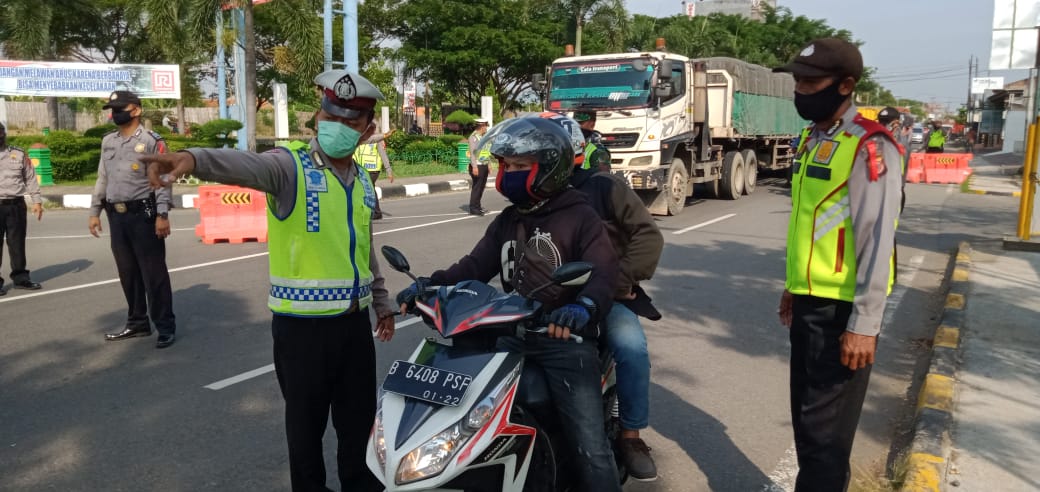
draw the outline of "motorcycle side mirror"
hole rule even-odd
[[[410,270],[410,266],[408,261],[404,255],[400,251],[393,247],[385,245],[380,249],[384,257],[394,270],[404,273],[408,273]]]
[[[594,267],[589,262],[572,262],[562,265],[553,272],[552,279],[554,284],[569,286],[577,286],[584,285],[588,280]]]

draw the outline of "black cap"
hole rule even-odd
[[[583,110],[581,111],[575,111],[572,118],[579,123],[589,121],[596,121],[597,117],[596,111],[587,111]]]
[[[107,102],[103,107],[103,109],[108,109],[112,108],[117,109],[122,109],[131,103],[141,107],[141,100],[137,95],[130,91],[123,91],[121,90],[112,92]]]
[[[850,76],[857,80],[862,76],[863,68],[862,56],[857,46],[840,38],[821,38],[812,41],[802,49],[798,55],[788,64],[773,69],[774,72],[789,72],[798,77],[815,77],[834,76],[841,77]]]
[[[900,113],[898,109],[890,106],[884,108],[878,113],[877,120],[880,123],[884,125],[896,120],[900,119]]]

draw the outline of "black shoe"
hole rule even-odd
[[[157,339],[156,346],[157,350],[171,346],[175,341],[175,334],[160,334]]]
[[[383,214],[381,213],[373,213],[372,218],[374,220],[379,220],[383,219]]]
[[[656,466],[653,460],[650,456],[650,448],[639,438],[622,438],[618,440],[618,447],[624,464],[631,478],[635,480],[647,482],[656,480],[658,477]]]
[[[0,296],[2,296],[6,295],[6,289],[5,291],[2,287],[2,285],[0,285]]]
[[[106,341],[114,341],[138,337],[146,337],[151,335],[151,328],[143,329],[136,329],[126,328],[119,333],[110,333],[105,335]]]
[[[14,288],[20,289],[31,290],[38,290],[42,288],[41,284],[34,282],[26,280],[27,281],[17,282],[14,283]]]
[[[479,216],[483,216],[486,212],[486,210],[482,208],[474,208],[470,207],[468,213],[471,215]]]

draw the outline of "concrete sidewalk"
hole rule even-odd
[[[931,362],[919,395],[913,442],[908,457],[907,475],[902,490],[919,492],[996,490],[1012,492],[1040,490],[1040,363],[1040,253],[1036,242],[1027,243],[1034,251],[1009,251],[1006,240],[960,244],[941,321],[934,338]],[[969,193],[1020,196],[1022,154],[993,153],[975,156],[971,164],[973,171]]]
[[[379,177],[376,188],[378,196],[382,198],[419,196],[434,193],[469,190],[471,182],[467,173],[452,174],[419,177],[397,178],[391,184],[384,174]],[[68,186],[57,185],[41,188],[41,193],[45,201],[54,203],[66,208],[89,208],[93,186]],[[194,201],[198,195],[198,186],[175,184],[173,188],[175,206],[185,208],[194,208]],[[488,178],[488,187],[494,187],[494,175]]]

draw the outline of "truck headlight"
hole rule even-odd
[[[653,161],[653,156],[641,156],[643,157],[638,157],[631,160],[628,165],[630,167],[639,167],[650,166]]]

